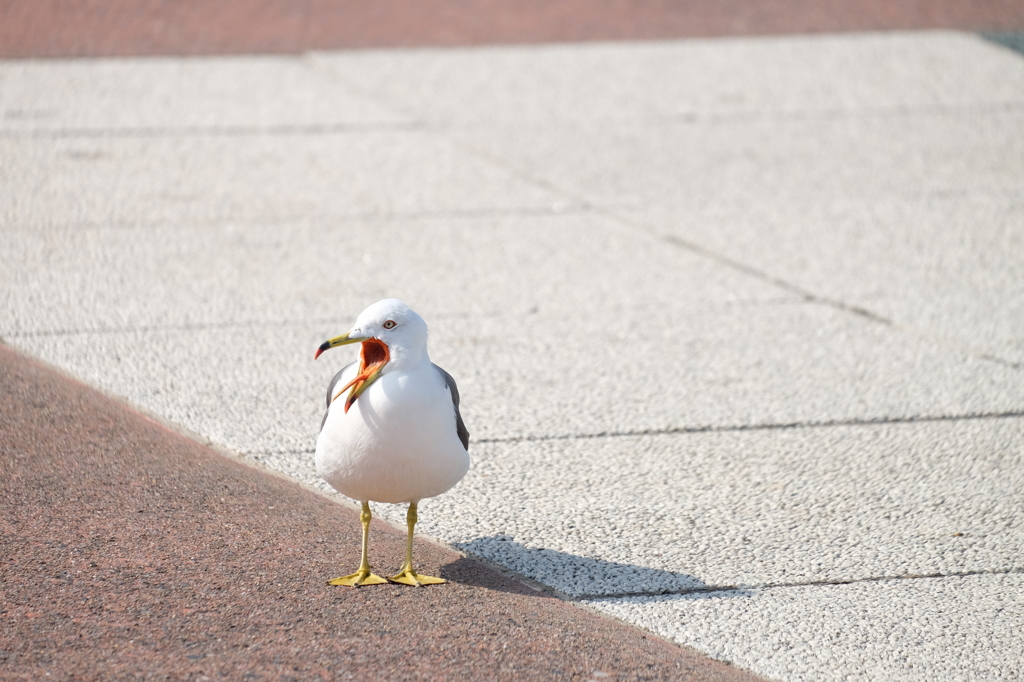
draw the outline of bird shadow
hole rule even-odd
[[[743,589],[710,587],[698,578],[690,574],[582,556],[549,549],[527,547],[504,535],[495,535],[454,544],[470,556],[479,558],[537,582],[569,598],[580,600],[668,595],[683,595],[727,597],[743,597],[753,595],[752,591]],[[461,558],[442,567],[440,575],[455,582],[504,591],[526,594],[530,592],[521,582],[507,578],[499,580],[493,568],[471,558]]]

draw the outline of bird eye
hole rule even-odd
[[[392,329],[396,326],[396,322],[392,320],[388,320],[382,325],[386,329]]]

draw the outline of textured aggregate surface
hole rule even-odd
[[[418,542],[415,555],[422,573],[449,578],[450,584],[423,589],[388,584],[357,590],[328,586],[326,580],[359,565],[358,513],[287,481],[229,459],[0,346],[0,472],[5,483],[0,505],[3,559],[0,563],[0,678],[7,680],[72,679],[383,679],[683,679],[697,681],[755,680],[752,676],[619,623],[542,594],[439,545]],[[395,572],[403,561],[405,533],[381,523],[373,523],[371,560],[381,573]]]
[[[1024,419],[755,431],[486,445],[476,449],[476,464],[466,486],[431,502],[430,520],[423,529],[575,596],[814,582],[841,582],[875,577],[973,572],[1024,571],[1024,482]],[[505,481],[521,493],[513,503],[487,495],[490,481]],[[474,509],[477,515],[466,520],[463,509]],[[541,507],[528,501],[549,498]]]
[[[421,531],[505,566],[634,624],[777,679],[928,679],[928,671],[971,680],[1024,675],[1019,601],[990,607],[1018,584],[1024,538],[1024,354],[1020,246],[1024,245],[1024,58],[968,34],[941,32],[546,47],[320,53],[292,58],[0,63],[0,102],[33,102],[38,116],[7,116],[0,125],[1,336],[10,343],[214,441],[321,488],[310,466],[326,381],[351,355],[337,350],[312,363],[319,342],[344,331],[364,305],[389,295],[404,298],[431,323],[431,357],[458,379],[475,464],[460,487],[422,506]],[[927,629],[912,656],[892,631],[920,612],[965,650]],[[835,633],[849,624],[857,639],[838,643]],[[404,510],[384,507],[379,515],[400,522]]]
[[[938,40],[936,34],[880,35],[750,41],[695,41],[683,44],[610,45],[598,51],[556,45],[528,51],[489,47],[469,62],[450,52],[425,61],[415,53],[395,58],[390,53],[318,58],[340,75],[434,121],[458,126],[459,140],[592,202],[614,201],[621,220],[694,243],[820,296],[858,306],[927,334],[1018,364],[1024,361],[1024,263],[1013,255],[1021,249],[1020,179],[1024,173],[1024,140],[1017,133],[1024,125],[1024,60],[974,37],[951,33]],[[535,97],[518,96],[528,86]]]
[[[1018,57],[966,33],[920,32],[787,37],[768,39],[671,41],[587,46],[489,47],[466,50],[365,51],[354,53],[315,53],[310,57],[350,83],[429,121],[461,126],[506,124],[521,128],[563,122],[603,121],[620,124],[639,119],[648,124],[754,122],[766,119],[838,118],[842,113],[868,119],[887,113],[942,113],[941,109],[966,106],[973,109],[1020,104],[1022,86],[1015,76],[1024,70]],[[627,182],[634,178],[630,173],[604,173],[605,181]],[[599,169],[603,157],[595,157],[593,166],[579,171]],[[501,141],[505,135],[492,135],[493,142]]]
[[[876,581],[833,586],[826,590],[810,586],[636,598],[593,603],[602,610],[646,627],[653,627],[720,657],[755,667],[770,678],[801,680],[1019,680],[1024,657],[1020,648],[1020,632],[1024,624],[1024,576],[1020,573]]]

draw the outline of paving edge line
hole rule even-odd
[[[66,379],[97,393],[134,412],[151,422],[176,434],[210,449],[226,458],[281,480],[287,481],[297,485],[301,488],[356,512],[360,512],[360,505],[341,494],[327,492],[264,464],[252,458],[213,441],[206,437],[157,413],[139,405],[116,393],[89,383],[65,369],[31,354],[0,336],[0,345],[27,360]],[[468,558],[477,558],[432,537],[417,534],[417,538],[425,539],[436,545],[444,547]],[[380,516],[375,515],[374,519],[404,533],[406,529],[395,524]]]
[[[92,385],[63,368],[37,357],[10,343],[7,339],[0,337],[0,346],[25,360],[89,390],[97,393],[126,409],[163,428],[213,451],[222,457],[278,479],[294,484],[309,492],[355,512],[360,510],[359,504],[340,494],[324,491],[217,443],[206,437],[141,406],[114,392]],[[594,605],[571,596],[483,557],[459,549],[432,536],[417,534],[416,538],[453,552],[502,576],[513,580],[538,593],[553,597],[562,602],[611,622],[642,632],[675,648],[685,650],[696,656],[722,664],[760,679],[767,680],[764,676],[728,660],[714,658],[706,652],[689,645],[679,643],[657,632],[613,616]],[[407,529],[377,515],[374,519],[401,533],[405,533]]]

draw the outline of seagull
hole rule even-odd
[[[361,502],[362,558],[357,572],[330,580],[328,584],[358,587],[389,582],[373,573],[368,561],[368,543],[371,514],[369,502],[408,503],[406,559],[401,571],[389,581],[416,586],[447,582],[443,579],[419,574],[413,568],[413,534],[419,500],[443,494],[461,480],[469,469],[469,433],[460,414],[458,389],[452,376],[430,361],[427,350],[428,329],[424,319],[398,299],[384,299],[364,309],[349,332],[321,343],[314,359],[329,348],[361,342],[359,360],[342,368],[330,382],[327,393],[327,405],[316,447],[315,461],[318,473],[339,493]]]

